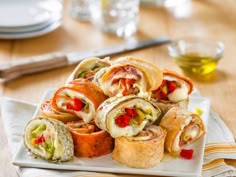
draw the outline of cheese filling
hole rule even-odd
[[[84,95],[77,92],[69,89],[65,89],[61,94],[61,95],[65,95],[69,98],[67,99],[66,99],[63,97],[61,97],[57,99],[57,103],[58,107],[60,107],[65,110],[68,110],[67,106],[66,106],[68,102],[73,101],[74,98],[78,98],[80,100],[84,103],[84,106],[79,110],[75,110],[73,111],[76,115],[84,120],[84,122],[90,122],[94,116],[95,114],[95,110],[93,102],[92,102],[85,96]]]
[[[168,94],[168,99],[172,102],[178,102],[184,100],[188,98],[188,92],[189,90],[186,84],[183,83],[182,85],[181,83],[181,87],[177,88],[176,88],[174,92]]]

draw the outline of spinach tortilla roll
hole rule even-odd
[[[46,160],[54,162],[59,162],[68,161],[72,159],[74,155],[74,149],[72,137],[65,124],[58,120],[41,117],[36,117],[29,121],[27,125],[25,126],[23,138],[24,138],[24,142],[25,146],[32,155],[36,157],[39,157]]]
[[[53,109],[52,108],[51,103],[51,99],[46,99],[48,100],[43,101],[40,106],[40,114],[44,117],[56,119],[63,122],[64,123],[70,122],[73,121],[78,120],[78,117],[75,115],[70,113],[60,112]]]
[[[96,114],[95,119],[95,123],[100,129],[108,131],[113,138],[116,138],[122,136],[132,136],[138,134],[146,126],[151,124],[158,119],[161,113],[160,109],[154,105],[149,101],[141,97],[133,95],[128,95],[121,97],[111,97],[103,102],[99,107]]]
[[[164,155],[164,143],[166,135],[166,131],[159,126],[151,125],[143,129],[138,135],[131,137],[120,137],[115,139],[115,147],[112,153],[112,158],[117,161],[129,167],[138,168],[150,168],[155,166],[159,164],[162,159]]]
[[[107,98],[99,87],[90,81],[86,79],[81,78],[72,81],[66,85],[63,86],[58,89],[53,95],[51,104],[53,109],[62,112],[72,113],[82,119],[86,123],[90,122],[93,118],[94,118],[97,107]]]
[[[179,152],[183,146],[184,146],[193,142],[199,138],[206,133],[206,131],[204,123],[200,116],[196,114],[187,111],[178,107],[173,107],[167,112],[161,120],[161,121],[159,125],[167,131],[167,134],[165,142],[165,150],[168,152],[172,153]]]
[[[111,66],[107,68],[107,69],[100,77],[100,79],[97,79],[98,85],[100,85],[105,94],[110,97],[115,96],[122,96],[132,94],[143,96],[143,95],[148,97],[150,92],[158,87],[159,87],[163,79],[162,72],[158,67],[147,61],[141,59],[127,56],[129,57],[123,57],[118,59],[113,62]]]
[[[172,107],[178,106],[187,110],[189,101],[189,95],[192,93],[193,87],[192,81],[187,78],[173,71],[167,70],[163,70],[163,80],[161,85],[156,89],[152,91],[152,93],[151,97],[153,101],[155,101],[162,110],[163,114],[164,114]]]
[[[89,58],[85,59],[78,64],[77,66],[67,79],[66,83],[68,83],[73,80],[80,78],[84,78],[89,80],[92,81],[94,76],[100,69],[110,66],[110,62],[109,57],[107,57],[103,59],[98,58],[94,57],[95,58]]]
[[[94,157],[98,157],[106,154],[111,153],[114,147],[114,140],[110,135],[109,133],[105,131],[98,128],[93,121],[89,123],[84,123],[81,119],[80,121],[76,121],[70,122],[67,123],[67,126],[72,135],[73,140],[74,144],[74,150],[75,156],[80,157],[87,157],[91,158]]]

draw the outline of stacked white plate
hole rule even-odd
[[[52,31],[59,27],[61,25],[62,13],[63,8],[61,0],[0,0],[0,39],[17,39],[34,37],[43,35]]]

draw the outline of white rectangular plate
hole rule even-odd
[[[201,176],[201,174],[203,159],[206,136],[206,134],[199,139],[195,142],[190,145],[186,146],[185,149],[193,149],[194,151],[193,159],[189,160],[180,157],[174,158],[166,155],[161,163],[156,166],[152,168],[146,169],[139,169],[126,167],[111,159],[111,154],[103,156],[94,158],[77,158],[75,157],[72,161],[60,163],[52,163],[39,159],[35,159],[28,154],[23,144],[19,148],[13,160],[13,164],[18,166],[27,167],[44,168],[49,169],[72,170],[92,171],[101,172],[121,173],[130,174],[160,175],[165,176],[193,177]],[[209,99],[202,97],[197,94],[193,94],[190,98],[189,110],[193,112],[198,108],[202,109],[203,113],[201,116],[205,122],[206,128],[208,119],[210,107],[210,103]],[[48,90],[45,94],[42,99],[50,98],[53,93],[53,90]],[[39,106],[36,111],[34,116],[39,115]]]

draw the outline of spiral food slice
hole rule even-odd
[[[146,126],[152,123],[158,119],[161,113],[160,109],[147,100],[141,97],[133,95],[129,95],[121,97],[112,97],[108,99],[101,104],[97,110],[97,113],[95,117],[95,122],[97,126],[101,129],[108,131],[111,135],[114,138],[122,136],[132,136],[138,134]]]
[[[58,120],[45,118],[41,117],[38,117],[33,119],[25,126],[24,133],[24,143],[26,147],[33,156],[42,158],[43,159],[54,162],[61,161],[68,161],[72,159],[74,155],[74,150],[72,137],[70,133],[64,124]]]
[[[147,96],[151,91],[160,86],[162,79],[162,73],[160,69],[154,65],[144,60],[132,57],[123,57],[114,61],[110,67],[108,67],[106,71],[102,74],[100,79],[97,79],[99,83],[105,94],[110,97],[115,96],[122,96],[132,94],[144,96]]]
[[[96,157],[107,154],[112,152],[114,145],[114,140],[110,135],[109,133],[105,131],[100,129],[96,126],[94,122],[86,123],[85,123],[81,120],[79,121],[71,122],[67,123],[67,126],[72,135],[74,143],[74,148],[75,156],[80,157],[90,157],[88,158]]]
[[[92,81],[94,76],[100,69],[110,66],[110,61],[108,57],[103,59],[98,58],[94,57],[95,58],[89,58],[85,59],[77,65],[77,66],[67,79],[66,83],[68,83],[73,80],[80,78],[84,78],[89,80]]]
[[[71,113],[75,115],[84,120],[85,124],[89,122],[94,118],[96,109],[107,97],[105,96],[100,88],[90,81],[85,79],[77,79],[72,81],[68,84],[59,88],[54,94],[52,98],[52,108],[58,111],[63,112]]]
[[[72,121],[78,120],[78,117],[75,115],[70,113],[60,112],[52,109],[51,104],[51,99],[46,99],[48,100],[43,101],[41,105],[40,106],[40,114],[44,117],[56,119],[63,122],[64,123],[66,123]]]
[[[189,100],[189,96],[191,93],[193,89],[193,85],[191,81],[187,78],[173,71],[165,70],[163,70],[163,80],[161,85],[156,89],[152,91],[152,95],[151,96],[153,101],[157,102],[158,106],[162,109],[163,113],[166,113],[171,107],[178,106],[187,109]]]
[[[200,138],[206,131],[204,123],[201,118],[196,114],[187,111],[178,107],[173,107],[167,112],[161,120],[160,125],[163,128],[167,130],[167,134],[165,142],[165,147],[166,151],[172,153],[179,152],[183,146],[191,143]]]
[[[151,125],[142,130],[138,135],[131,137],[120,137],[115,139],[115,147],[112,153],[112,158],[117,161],[129,167],[138,168],[150,168],[155,166],[158,165],[163,157],[164,153],[164,142],[166,135],[166,131],[159,126]]]

